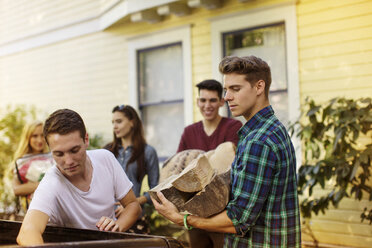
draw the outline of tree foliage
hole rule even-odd
[[[311,217],[312,213],[318,214],[320,212],[325,213],[331,203],[335,208],[343,198],[354,198],[360,201],[365,193],[370,201],[372,201],[371,173],[372,149],[372,133],[371,129],[372,121],[372,106],[370,98],[363,98],[355,100],[342,98],[335,98],[323,105],[316,104],[314,100],[307,98],[305,104],[305,110],[300,122],[297,122],[290,127],[290,132],[297,135],[301,139],[304,157],[303,165],[300,167],[298,175],[298,190],[300,195],[308,194],[309,197],[304,199],[300,204],[302,213],[304,217]],[[324,195],[317,197],[313,196],[313,190],[316,185],[322,186],[320,188],[330,187],[330,190]],[[365,209],[361,215],[361,221],[366,220],[372,223],[372,210]]]
[[[104,144],[103,135],[101,134],[96,134],[91,137],[90,135],[89,138],[89,145],[88,149],[90,150],[91,149],[98,149],[102,148]]]
[[[14,209],[15,205],[15,198],[12,191],[11,187],[10,182],[12,175],[12,170],[11,163],[13,159],[13,155],[18,145],[22,130],[27,121],[34,120],[36,117],[36,110],[33,106],[27,107],[24,105],[10,106],[10,105],[3,109],[0,110],[0,174],[1,181],[0,184],[0,209],[7,211],[9,207]]]

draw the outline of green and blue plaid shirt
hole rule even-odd
[[[244,125],[239,131],[239,141],[231,172],[231,187],[230,200],[227,206],[227,214],[234,224],[237,234],[225,234],[225,247],[301,247],[300,215],[297,192],[295,151],[289,136],[283,124],[277,119],[271,105],[261,110]]]

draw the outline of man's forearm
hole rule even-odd
[[[17,237],[17,243],[22,246],[26,246],[33,245],[43,244],[44,242],[41,234],[35,230],[30,229],[28,230],[21,229],[21,230]]]
[[[117,222],[120,228],[119,227],[119,231],[125,231],[129,229],[136,221],[140,215],[141,213],[141,207],[140,207],[138,202],[137,201],[131,203],[126,206],[125,206],[123,211],[116,222]]]
[[[235,227],[234,226],[232,222],[228,216],[226,211],[222,212],[209,218],[204,218],[196,216],[191,215],[187,216],[187,222],[188,226],[190,226],[209,231],[227,233],[236,233]]]
[[[44,242],[42,236],[49,218],[50,217],[46,214],[38,210],[29,210],[26,215],[24,219],[18,235],[17,238],[17,243],[23,246],[28,245],[34,245],[43,244]]]

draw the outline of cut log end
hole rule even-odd
[[[231,165],[234,159],[235,153],[235,145],[230,142],[226,142],[219,145],[215,150],[205,153],[199,150],[188,150],[177,154],[167,161],[162,169],[163,173],[163,181],[157,186],[149,191],[151,197],[158,201],[157,192],[162,192],[166,198],[170,201],[183,213],[188,213],[202,217],[208,217],[216,214],[224,210],[228,202],[230,187],[230,173]],[[166,172],[164,175],[164,169]]]
[[[207,158],[203,155],[201,155],[189,165],[185,169],[177,178],[172,181],[172,185],[179,190],[185,192],[196,192],[201,190],[208,184],[209,184],[212,178],[215,173],[209,163]]]

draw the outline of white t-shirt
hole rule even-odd
[[[30,205],[29,210],[33,209],[38,210],[46,214],[50,217],[49,222],[58,226],[93,229],[97,229],[96,224],[102,216],[106,216],[110,218],[115,218],[114,207],[115,202],[121,200],[129,191],[133,185],[128,178],[115,157],[112,153],[106,150],[101,149],[86,151],[92,163],[93,171],[92,179],[89,191],[85,192],[80,190],[71,183],[58,169],[55,165],[48,171],[40,183],[35,193]]]

